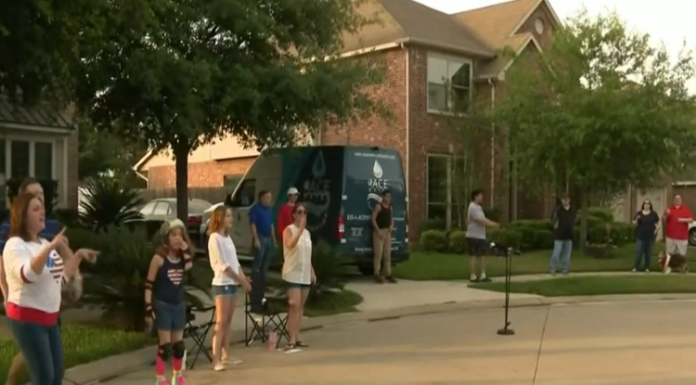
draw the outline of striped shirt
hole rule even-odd
[[[3,256],[3,261],[8,283],[8,302],[6,311],[8,318],[20,322],[29,322],[51,327],[56,324],[61,303],[61,288],[64,277],[64,262],[56,251],[52,250],[42,271],[38,274],[31,269],[30,263],[49,242],[43,238],[40,242],[27,242],[18,237],[12,237],[6,243]]]
[[[58,221],[52,219],[46,218],[45,222],[45,226],[44,230],[40,233],[40,237],[49,241],[52,241],[56,234],[57,234],[61,231],[62,227]],[[0,255],[2,255],[4,248],[9,236],[10,228],[10,221],[4,221],[0,226]]]

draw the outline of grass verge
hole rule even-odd
[[[144,333],[135,333],[89,326],[66,324],[61,329],[62,334],[65,364],[65,369],[116,355],[140,349],[157,343],[154,338]],[[12,340],[1,340],[0,345],[0,381],[4,381],[13,358],[17,352],[16,346]],[[27,383],[29,379],[28,373],[23,373],[18,383]]]
[[[663,294],[686,293],[696,293],[696,275],[673,274],[668,276],[658,275],[648,275],[642,274],[633,276],[614,276],[564,277],[533,281],[511,283],[511,292],[534,294],[548,297],[571,296],[614,295],[623,294]],[[504,282],[471,285],[475,288],[500,292],[505,292]]]
[[[304,313],[309,317],[325,316],[358,311],[355,307],[363,301],[363,297],[358,293],[348,290],[343,290],[341,291],[335,291],[325,292],[313,300],[308,302]]]
[[[465,280],[469,278],[469,256],[454,254],[428,253],[413,251],[408,261],[395,266],[393,273],[395,277],[410,280]],[[573,251],[571,259],[571,272],[597,272],[630,271],[633,266],[635,255],[635,245],[628,245],[614,250],[615,258],[601,259],[583,255],[577,250]],[[549,273],[550,250],[524,253],[513,257],[512,275]],[[504,276],[504,258],[496,257],[488,257],[486,261],[486,272],[489,277]],[[690,261],[696,265],[696,256],[690,256]],[[653,265],[657,265],[656,256],[653,260]]]

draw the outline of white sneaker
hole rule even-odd
[[[482,273],[480,279],[480,281],[486,281],[487,279],[487,277],[485,273]]]
[[[296,345],[292,344],[288,344],[284,349],[284,351],[286,354],[290,354],[297,353],[302,351],[302,349],[298,348]]]
[[[632,269],[633,274],[634,273],[637,272],[637,269],[633,268],[635,269]]]
[[[476,281],[477,279],[477,278],[476,274],[471,274],[470,277],[470,281]]]

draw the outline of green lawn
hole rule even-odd
[[[626,294],[641,294],[696,293],[696,275],[685,275],[677,273],[667,276],[659,274],[651,274],[637,273],[636,275],[620,276],[607,276],[563,277],[524,282],[511,282],[511,292],[534,294],[548,297],[567,296],[580,296]],[[475,288],[501,292],[505,291],[504,283],[495,282],[471,285]]]
[[[66,369],[75,366],[99,360],[107,357],[132,351],[157,344],[154,338],[144,333],[135,333],[89,326],[67,324],[62,326],[62,335]],[[4,381],[12,359],[17,352],[15,344],[12,340],[1,340],[0,345],[0,381]],[[18,383],[24,383],[29,381],[27,373]]]
[[[459,280],[468,279],[470,274],[469,267],[469,259],[467,255],[428,253],[415,251],[411,253],[410,260],[395,267],[393,273],[396,278],[415,280]],[[574,250],[571,259],[571,272],[630,271],[633,266],[635,246],[631,244],[614,250],[615,258],[607,259],[599,259],[583,255],[578,250]],[[524,253],[520,256],[513,256],[512,273],[518,275],[548,273],[551,250]],[[496,257],[488,257],[486,261],[486,272],[489,277],[504,276],[504,258]],[[653,260],[653,268],[657,267],[656,251]],[[693,252],[690,260],[696,265],[696,257]],[[655,250],[660,250],[662,245],[658,244]]]

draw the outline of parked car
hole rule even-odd
[[[169,220],[177,218],[176,198],[159,198],[150,201],[141,208],[140,213],[146,221]],[[203,213],[213,205],[205,200],[197,199],[190,199],[188,203],[187,230],[191,239],[200,247],[200,238]]]
[[[696,222],[691,222],[689,225],[689,244],[692,246],[696,246]]]

